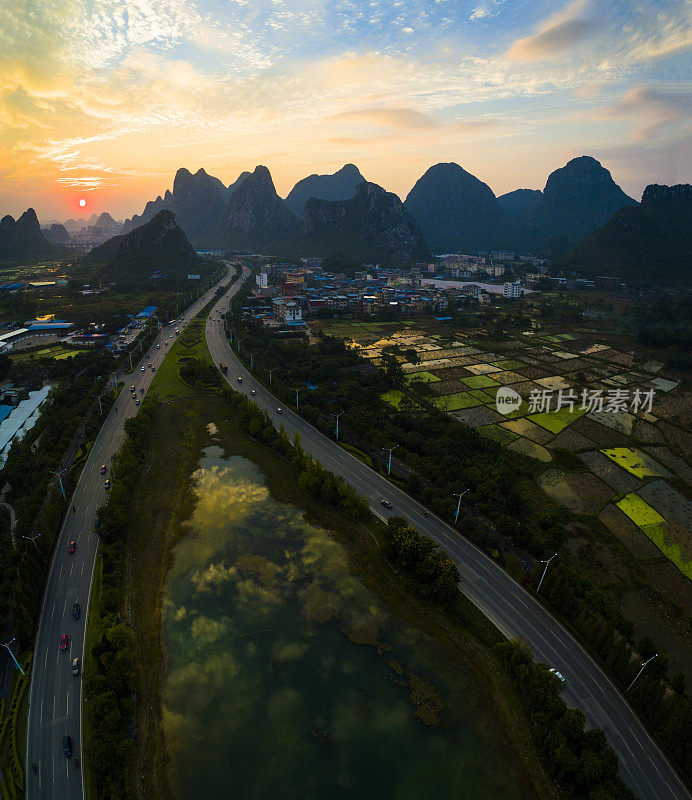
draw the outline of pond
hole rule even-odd
[[[167,663],[162,692],[163,719],[173,788],[177,798],[260,800],[306,800],[311,798],[424,800],[430,798],[517,799],[528,795],[512,758],[498,736],[495,719],[483,702],[476,678],[451,661],[439,644],[401,621],[350,571],[347,551],[324,530],[306,522],[300,508],[273,500],[257,466],[238,456],[225,458],[220,447],[208,447],[194,476],[197,503],[189,523],[190,533],[178,546],[167,579],[164,609],[164,639]]]

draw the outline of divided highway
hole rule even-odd
[[[141,402],[156,374],[147,365],[158,368],[169,350],[166,340],[174,329],[164,327],[133,373],[125,378],[126,385],[107,417],[93,445],[73,495],[56,546],[44,595],[31,672],[26,751],[26,799],[47,800],[77,800],[84,796],[83,771],[73,761],[82,757],[82,676],[72,676],[72,658],[79,657],[80,671],[83,660],[89,599],[98,545],[94,524],[98,509],[106,502],[107,492],[103,485],[109,476],[112,455],[118,451],[124,439],[124,422],[138,411],[127,387],[133,385]],[[226,286],[231,278],[228,274],[223,280],[195,302],[183,315],[179,330],[209,302],[218,286]],[[70,759],[63,754],[63,738],[66,734],[71,737],[73,754]],[[79,620],[73,620],[72,609],[75,602],[82,606]],[[62,652],[59,645],[62,634],[69,635],[69,646]],[[72,540],[77,545],[73,554],[67,550]],[[105,463],[108,472],[102,476],[100,468]]]
[[[336,444],[288,408],[283,407],[280,415],[277,411],[279,402],[236,358],[225,337],[221,315],[213,312],[228,309],[230,293],[226,293],[216,304],[206,323],[206,338],[214,363],[228,365],[227,380],[233,389],[249,394],[255,392],[253,400],[269,413],[277,426],[283,425],[291,437],[296,431],[300,434],[302,447],[320,461],[325,468],[342,477],[367,499],[372,510],[380,517],[392,515],[404,516],[420,531],[436,540],[447,552],[460,569],[462,592],[509,638],[528,640],[536,658],[558,669],[567,678],[563,694],[567,703],[582,710],[589,726],[602,728],[619,758],[621,775],[642,800],[690,800],[690,794],[619,691],[570,633],[543,608],[538,601],[511,578],[492,560],[442,520],[425,514],[425,508]],[[387,512],[381,504],[383,498],[390,500],[394,508]]]

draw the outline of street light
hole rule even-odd
[[[542,561],[539,563],[544,563],[545,567],[537,588],[536,593],[540,591],[541,586],[549,565],[552,560],[557,556],[557,552],[546,561]]]
[[[647,665],[659,655],[657,653],[647,660],[643,662],[639,671],[628,687],[626,691],[629,692],[632,687]]]
[[[339,419],[345,412],[346,411],[342,411],[334,415],[336,418],[335,439],[338,440],[339,436]]]
[[[269,375],[269,381],[270,387],[271,389],[272,383],[272,374],[278,367],[276,367],[276,366],[272,368],[267,370]]]
[[[252,372],[253,368],[253,358],[257,351],[254,352],[250,354],[249,353],[250,361],[250,369]]]
[[[460,512],[461,500],[464,495],[470,490],[468,488],[461,493],[456,493],[453,495],[458,497],[458,501],[455,514],[454,523],[456,526],[458,518]]]
[[[387,473],[389,477],[391,470],[392,454],[393,450],[400,446],[399,445],[395,445],[391,448],[383,448],[383,450],[388,451],[389,455],[388,460],[388,468]]]
[[[51,470],[50,472],[58,477],[60,488],[60,490],[63,496],[63,498],[66,502],[66,497],[64,489],[61,478],[62,471],[63,472],[67,470],[63,469],[58,472],[54,471]]]
[[[9,646],[15,641],[15,637],[7,643],[3,643],[2,645],[8,652],[17,669],[21,672],[22,675],[26,677],[26,674],[18,662]]]
[[[98,401],[99,405],[100,416],[102,417],[103,415],[102,404],[100,395],[94,395],[94,397],[96,397]]]
[[[21,538],[33,542],[36,547],[37,547],[36,542],[36,538],[40,538],[41,534],[39,533],[32,537],[27,536],[23,535]]]
[[[295,389],[296,395],[296,412],[298,412],[299,408],[299,392],[305,388],[307,387],[303,386]]]

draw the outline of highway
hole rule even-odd
[[[130,395],[129,386],[135,385],[138,400],[142,401],[156,373],[147,366],[150,361],[155,370],[159,367],[169,349],[168,336],[174,336],[174,326],[162,328],[157,338],[132,374],[125,377],[125,387],[104,422],[91,450],[73,495],[55,549],[46,586],[36,640],[31,675],[27,729],[26,768],[26,799],[77,800],[84,797],[83,771],[74,764],[74,758],[82,760],[82,676],[72,676],[72,658],[79,657],[80,670],[84,660],[85,635],[90,592],[98,545],[94,523],[98,510],[106,501],[105,481],[109,476],[112,455],[118,451],[124,439],[124,421],[137,413],[137,407]],[[177,327],[180,331],[209,301],[219,285],[228,285],[230,273],[185,311]],[[63,738],[67,734],[72,740],[73,758],[66,758],[63,752]],[[67,651],[60,651],[59,642],[62,634],[70,636]],[[72,608],[75,601],[82,607],[78,621],[73,620]],[[77,544],[73,554],[67,551],[71,540]],[[108,473],[102,476],[99,469],[105,463]]]
[[[531,595],[502,570],[498,565],[441,519],[426,515],[424,507],[322,434],[290,409],[282,405],[282,413],[278,413],[279,402],[235,357],[224,334],[221,312],[228,308],[229,295],[224,295],[216,304],[206,323],[207,341],[214,363],[228,365],[226,379],[232,388],[248,395],[254,390],[253,400],[270,415],[277,427],[283,425],[291,437],[296,431],[301,435],[301,446],[326,468],[342,477],[367,499],[373,512],[381,518],[392,515],[404,516],[421,532],[435,539],[457,564],[461,579],[461,590],[509,639],[521,639],[529,642],[535,658],[557,668],[566,678],[563,696],[567,703],[582,710],[589,726],[602,728],[619,759],[621,776],[642,800],[690,800],[690,794],[619,691],[570,633]],[[393,504],[389,512],[380,503],[384,497]]]

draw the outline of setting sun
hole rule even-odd
[[[79,206],[83,208],[86,206],[86,200],[83,198],[82,197],[79,201]]]

